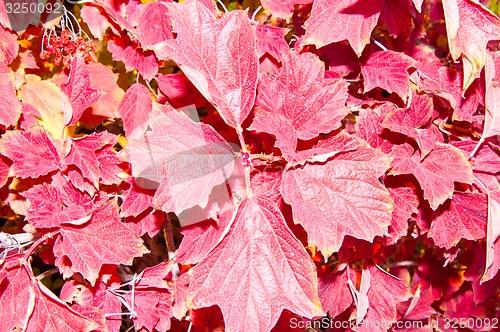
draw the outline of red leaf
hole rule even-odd
[[[17,57],[19,49],[19,45],[17,41],[17,36],[13,33],[3,27],[0,27],[0,63],[7,65],[11,64],[13,60]]]
[[[313,2],[313,0],[261,0],[262,7],[269,9],[273,16],[282,18],[287,20],[290,19],[294,11],[294,4],[309,4]]]
[[[411,294],[406,284],[401,280],[388,273],[375,265],[370,265],[367,269],[363,270],[363,274],[369,271],[370,279],[370,286],[367,294],[369,303],[369,307],[362,326],[356,331],[387,331],[387,326],[392,323],[396,322],[397,316],[396,306],[399,302],[403,302],[410,298]]]
[[[413,94],[412,101],[410,106],[403,110],[397,110],[393,111],[386,116],[381,125],[393,131],[401,133],[415,139],[422,151],[422,157],[428,154],[434,147],[440,136],[442,141],[442,135],[433,127],[427,128],[433,112],[433,106],[432,99],[426,95]]]
[[[37,128],[29,132],[17,131],[9,131],[4,134],[0,141],[0,152],[14,162],[11,168],[11,174],[16,177],[25,178],[29,177],[36,178],[40,176],[45,175],[60,168],[60,160],[58,152],[56,148],[47,134],[44,130]]]
[[[372,54],[361,68],[361,72],[363,76],[364,88],[365,92],[372,90],[374,88],[379,87],[391,93],[393,92],[397,94],[406,102],[409,92],[409,78],[408,69],[415,64],[416,61],[402,53],[393,51],[380,51]]]
[[[38,282],[33,286],[36,294],[36,300],[34,309],[27,326],[26,332],[52,331],[57,332],[68,332],[72,331],[77,332],[91,331],[98,327],[96,323],[82,316],[71,309],[53,294],[42,283]]]
[[[136,217],[127,217],[125,220],[126,226],[133,230],[137,235],[141,237],[147,233],[151,238],[155,236],[162,228],[166,220],[166,216],[163,211],[159,211],[149,212],[149,211],[139,215]]]
[[[454,182],[458,182],[470,184],[474,182],[471,165],[467,160],[463,152],[453,146],[441,143],[437,143],[436,147],[421,161],[417,154],[414,154],[413,148],[407,144],[395,146],[392,153],[394,157],[392,164],[391,174],[413,174],[418,181],[424,192],[424,198],[429,201],[431,207],[434,211],[449,198],[453,196]]]
[[[0,103],[0,124],[6,127],[14,126],[16,125],[21,114],[21,105],[17,97],[16,92],[14,88],[13,82],[14,78],[12,70],[4,65],[0,65],[0,96],[1,94]]]
[[[82,224],[89,220],[92,207],[92,200],[87,196],[74,189],[71,185],[67,184],[60,189],[54,185],[61,184],[61,182],[53,185],[46,184],[34,186],[22,194],[30,205],[26,217],[27,221],[36,228],[45,228],[60,227],[64,224]]]
[[[27,323],[35,305],[35,293],[30,286],[31,282],[31,278],[25,267],[21,265],[18,259],[13,258],[5,263],[0,271],[0,321],[2,322],[0,326],[0,332],[9,332],[17,328],[25,330]]]
[[[95,133],[79,139],[71,139],[71,150],[65,158],[64,161],[67,165],[74,165],[80,170],[84,178],[88,179],[93,184],[95,188],[99,188],[99,180],[101,176],[99,161],[96,156],[96,151],[102,147],[108,142],[115,139],[114,135],[98,134]]]
[[[486,46],[489,40],[500,40],[500,19],[481,4],[477,2],[466,0],[444,0],[443,4],[446,23],[446,29],[449,47],[452,58],[456,61],[462,55],[464,73],[463,88],[464,92],[480,74],[486,62],[487,54]]]
[[[132,42],[131,42],[125,37],[116,37],[108,42],[107,46],[110,53],[111,52],[114,60],[123,62],[127,71],[137,70],[145,80],[151,80],[158,72],[158,65],[157,60],[153,51],[144,51]]]
[[[413,213],[417,213],[418,211],[419,200],[416,192],[414,188],[404,187],[398,187],[396,188],[388,188],[392,200],[394,201],[395,207],[392,214],[392,221],[388,231],[390,235],[388,244],[392,244],[398,241],[401,237],[406,235],[408,231],[408,221]]]
[[[355,128],[358,136],[365,140],[371,147],[376,148],[380,148],[381,151],[385,153],[390,153],[394,145],[382,136],[384,129],[381,125],[380,115],[372,109],[368,108],[361,111],[357,119]],[[381,108],[388,108],[392,110],[394,107],[388,104],[384,104]],[[381,109],[378,110],[381,112]]]
[[[181,231],[184,237],[177,251],[177,257],[178,261],[184,264],[195,264],[203,260],[207,253],[215,247],[219,242],[226,228],[230,223],[234,212],[232,208],[228,208],[223,211],[216,222],[213,220],[208,220],[183,228]]]
[[[259,82],[259,89],[258,102],[262,109],[258,111],[250,129],[268,132],[276,136],[276,144],[282,151],[285,157],[289,160],[293,159],[297,145],[297,139],[308,140],[317,136],[321,133],[329,132],[341,126],[341,121],[347,114],[345,103],[347,99],[347,86],[344,81],[333,79],[324,79],[324,64],[315,56],[309,53],[297,54],[293,52],[283,55],[283,64],[278,75],[263,74]]]
[[[328,312],[331,317],[334,318],[350,307],[353,302],[353,299],[347,284],[348,280],[352,280],[356,281],[356,275],[353,270],[349,268],[344,264],[340,264],[338,270],[333,273],[327,274],[319,279],[318,291],[324,310]]]
[[[195,105],[195,107],[199,108],[207,104],[207,101],[185,75],[181,74],[169,74],[158,76],[156,79],[159,89],[167,96],[169,104],[170,104],[175,108],[181,108],[190,105]]]
[[[104,37],[105,33],[108,28],[112,26],[108,19],[103,15],[103,11],[96,7],[89,5],[87,5],[81,8],[80,15],[83,20],[87,25],[89,29],[93,36],[102,41]]]
[[[123,202],[120,207],[120,215],[123,217],[133,216],[137,216],[143,212],[147,209],[152,206],[152,202],[154,194],[154,191],[149,189],[138,186],[135,182],[135,178],[130,178],[129,182],[130,184],[130,188],[126,190],[122,196]]]
[[[462,238],[472,240],[479,240],[485,238],[486,234],[487,206],[486,195],[478,193],[462,193],[456,192],[448,203],[444,205],[434,213],[432,220],[432,224],[428,234],[438,246],[447,248],[448,249],[457,244]]]
[[[318,0],[314,2],[310,18],[303,24],[306,31],[304,38],[304,43],[313,44],[318,48],[334,42],[338,42],[347,39],[358,56],[360,56],[366,44],[368,44],[371,33],[377,22],[384,5],[385,0],[344,0],[338,1],[322,0]]]
[[[380,20],[384,22],[388,30],[392,36],[396,37],[403,33],[410,32],[412,20],[411,12],[413,12],[410,7],[412,3],[408,0],[386,0],[382,11],[380,15]]]
[[[4,186],[7,182],[9,177],[9,174],[10,164],[6,162],[6,158],[2,156],[0,156],[0,187]]]
[[[483,139],[500,134],[500,57],[500,52],[493,52],[489,54],[486,61],[485,74],[486,85],[485,98],[485,105],[486,109],[485,116],[483,133],[482,137]]]
[[[81,56],[76,55],[71,63],[70,75],[67,82],[61,86],[61,90],[67,95],[72,106],[72,114],[65,115],[65,124],[70,126],[76,124],[79,120],[85,109],[97,102],[100,96],[99,90],[95,89],[91,86],[90,72],[89,67]]]
[[[122,119],[125,133],[128,139],[134,138],[138,138],[146,129],[145,125],[153,108],[153,101],[149,91],[143,84],[134,83],[128,90],[118,106],[117,113]]]
[[[60,235],[57,239],[54,245],[54,254],[56,257],[56,265],[60,270],[65,278],[71,277],[74,273],[78,272],[93,285],[94,285],[103,264],[123,264],[130,265],[134,257],[141,256],[148,252],[139,238],[119,220],[117,206],[112,202],[106,202],[92,213],[92,217],[88,223],[82,226],[64,226],[59,230]]]
[[[217,108],[226,123],[233,127],[238,127],[246,119],[252,108],[255,100],[258,65],[255,30],[248,19],[247,13],[239,10],[231,11],[218,20],[209,9],[197,1],[191,1],[181,4],[172,4],[168,7],[174,24],[174,29],[177,33],[176,39],[161,43],[154,49],[160,58],[169,58],[175,61],[184,73],[204,96],[209,101]]]
[[[265,25],[258,25],[256,30],[257,46],[257,53],[259,58],[263,56],[267,53],[276,59],[276,60],[281,61],[284,54],[288,53],[289,49],[289,46],[284,37],[288,33],[289,29],[282,28]]]
[[[339,250],[346,235],[370,241],[376,236],[387,235],[387,230],[390,223],[393,204],[388,191],[377,179],[388,169],[389,161],[388,156],[375,149],[361,147],[355,151],[343,153],[334,157],[324,165],[306,165],[300,168],[290,169],[283,175],[281,191],[284,201],[292,206],[295,221],[303,225],[308,233],[310,244],[315,244],[326,258]]]
[[[283,217],[270,201],[254,197],[244,200],[239,207],[236,217],[227,234],[220,244],[211,251],[193,270],[193,276],[189,291],[189,299],[198,307],[206,307],[216,304],[221,308],[227,329],[237,331],[249,330],[256,331],[269,331],[276,323],[283,308],[308,318],[324,314],[320,308],[316,289],[317,281],[313,262],[300,243],[289,230]]]
[[[136,178],[136,184],[148,189],[157,189],[153,201],[154,206],[167,212],[174,212],[178,214],[191,207],[198,205],[203,208],[207,205],[209,195],[213,187],[224,182],[232,172],[234,160],[232,147],[210,126],[202,123],[195,123],[184,114],[172,110],[165,113],[158,111],[152,111],[148,125],[151,131],[146,131],[140,138],[131,140],[126,148],[129,161],[132,165],[132,173]]]
[[[101,183],[106,185],[119,184],[122,180],[118,175],[123,171],[122,162],[118,157],[116,153],[112,150],[112,146],[108,145],[95,152],[97,159],[99,162],[99,168],[101,176]]]
[[[141,9],[141,15],[137,23],[137,27],[138,37],[142,47],[145,48],[149,48],[163,41],[173,38],[171,27],[171,23],[168,10],[165,2],[148,2]]]

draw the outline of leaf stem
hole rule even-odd
[[[241,153],[249,155],[249,152],[246,145],[243,134],[243,130],[239,124],[237,128],[236,128],[241,147]],[[251,193],[250,175],[251,171],[250,167],[245,166],[245,181],[246,187],[247,197],[251,196],[252,192]]]

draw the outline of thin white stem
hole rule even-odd
[[[55,268],[51,269],[42,273],[36,277],[37,280],[41,280],[47,277],[57,273],[59,272],[58,268]]]
[[[260,4],[253,13],[251,19],[253,22],[257,22],[256,21],[255,19],[257,14],[262,8],[262,7]]]
[[[225,12],[226,13],[228,13],[228,9],[227,8],[223,2],[224,1],[218,0],[216,1],[221,5]]]
[[[150,91],[155,97],[157,99],[159,98],[159,94],[155,92],[153,88],[151,86],[149,82],[150,81],[145,80],[145,83],[147,87],[148,87]]]
[[[468,157],[468,160],[470,160],[476,153],[482,145],[483,144],[485,139],[484,138],[484,134],[480,139],[475,147]]]
[[[390,50],[387,48],[382,44],[378,41],[376,39],[372,38],[372,41],[383,50],[386,51]]]

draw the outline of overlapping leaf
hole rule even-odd
[[[391,51],[381,51],[372,54],[361,68],[364,80],[364,91],[369,91],[376,87],[379,87],[384,89],[391,93],[394,92],[400,96],[405,102],[409,93],[409,75],[408,70],[416,61],[402,53]]]
[[[0,65],[0,124],[6,127],[15,126],[21,114],[21,105],[16,95],[12,81],[13,81],[13,74],[11,70],[6,66]]]
[[[471,0],[444,0],[443,3],[448,41],[451,55],[455,61],[462,55],[463,69],[464,73],[463,90],[465,91],[479,75],[486,62],[487,54],[486,46],[489,40],[500,40],[500,19],[477,1]]]
[[[216,107],[227,124],[233,127],[240,126],[252,109],[255,100],[258,66],[258,60],[256,50],[255,29],[248,20],[246,12],[240,11],[233,11],[225,15],[218,21],[207,7],[196,1],[186,1],[183,5],[173,4],[168,7],[174,24],[174,31],[178,34],[175,39],[160,43],[154,48],[159,57],[172,59],[178,64],[185,74],[204,96],[209,101]]]
[[[69,277],[78,272],[93,285],[99,276],[99,272],[103,264],[131,264],[134,257],[138,257],[148,252],[144,246],[141,239],[122,223],[120,222],[116,203],[110,202],[105,202],[94,211],[89,221],[85,225],[63,226],[59,231],[60,236],[57,239],[54,245],[54,255],[57,257],[55,262],[64,277]]]
[[[194,269],[188,297],[198,307],[205,307],[217,304],[221,309],[224,316],[226,329],[238,331],[269,331],[276,323],[283,309],[287,309],[302,316],[310,318],[323,314],[319,306],[319,300],[317,296],[317,282],[314,264],[300,243],[289,230],[283,217],[270,201],[255,197],[244,200],[239,207],[236,217],[224,239]]]
[[[10,131],[3,135],[0,141],[0,152],[14,162],[10,171],[13,176],[23,178],[31,177],[35,178],[49,173],[56,170],[61,169],[59,153],[46,132],[40,127],[29,132],[17,131]]]
[[[321,252],[326,257],[339,250],[346,235],[370,241],[377,235],[387,235],[388,226],[391,222],[391,214],[393,207],[393,203],[386,188],[377,179],[384,174],[389,167],[389,157],[377,150],[365,147],[361,147],[355,151],[342,153],[334,157],[324,165],[316,164],[306,165],[300,168],[290,169],[284,173],[282,181],[281,192],[285,201],[292,206],[295,221],[303,225],[309,236],[309,243],[316,245]]]
[[[316,56],[306,53],[300,55],[291,51],[283,56],[283,63],[278,75],[264,74],[260,77],[258,92],[258,103],[262,109],[256,112],[256,116],[252,124],[251,129],[268,132],[276,136],[276,145],[280,148],[287,159],[292,160],[296,152],[298,139],[307,140],[311,139],[322,133],[326,133],[338,128],[341,124],[340,122],[347,114],[345,103],[347,99],[347,85],[341,80],[324,78],[324,65]]]
[[[315,44],[319,48],[331,43],[341,41],[347,39],[358,56],[360,56],[365,46],[369,43],[370,35],[376,24],[384,5],[384,0],[377,0],[373,1],[365,0],[344,0],[340,1],[318,0],[314,2],[310,18],[305,22],[304,27],[306,31],[304,43]]]
[[[445,205],[434,214],[432,224],[428,235],[433,238],[436,244],[440,246],[448,249],[457,244],[460,239],[478,240],[484,238],[486,234],[487,206],[487,199],[484,194],[476,193],[455,193],[449,203]]]
[[[394,158],[391,165],[393,174],[413,174],[419,182],[424,192],[424,198],[429,201],[431,208],[435,210],[440,205],[453,195],[454,182],[458,182],[470,184],[474,182],[471,165],[467,160],[463,152],[452,146],[439,143],[436,146],[421,162],[419,156],[414,153],[413,149],[409,144],[394,146],[393,151]]]
[[[198,205],[203,208],[207,205],[209,195],[213,187],[224,182],[232,172],[234,160],[232,147],[210,126],[202,123],[195,123],[184,114],[170,109],[166,113],[156,110],[151,113],[147,131],[139,138],[130,141],[126,148],[128,159],[132,166],[132,173],[136,178],[136,184],[151,189],[157,189],[153,201],[154,206],[167,212],[174,212],[178,214],[191,207]],[[164,128],[170,128],[166,132]]]

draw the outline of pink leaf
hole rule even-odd
[[[7,67],[3,65],[0,65],[0,124],[6,127],[14,126],[16,125],[21,114],[21,105],[17,97],[16,92],[14,88],[13,82],[14,78],[12,70]]]
[[[338,42],[347,39],[358,56],[360,56],[365,46],[369,43],[369,39],[372,31],[376,25],[381,11],[382,11],[385,0],[343,0],[339,1],[321,0],[316,0],[313,5],[310,18],[303,24],[306,31],[304,43],[309,44],[314,44],[318,48],[334,42]]]
[[[297,139],[308,140],[317,136],[321,133],[329,132],[340,127],[341,121],[347,114],[345,103],[347,99],[347,85],[342,80],[324,79],[324,64],[316,56],[306,53],[300,55],[294,52],[289,52],[283,56],[283,63],[280,72],[277,76],[270,74],[263,74],[259,82],[259,93],[258,102],[262,109],[256,112],[256,116],[250,129],[268,132],[276,136],[276,144],[282,151],[285,157],[289,160],[293,158],[297,145]]]
[[[347,284],[348,280],[356,280],[356,275],[353,270],[349,268],[344,264],[340,264],[338,270],[333,273],[327,274],[319,279],[318,291],[324,310],[328,312],[331,317],[334,318],[346,310],[353,303],[353,299]]]
[[[153,201],[154,206],[167,212],[174,212],[178,214],[191,207],[198,205],[203,208],[207,205],[209,195],[213,187],[224,182],[232,172],[234,160],[232,147],[210,126],[202,123],[195,123],[184,114],[172,110],[165,113],[158,111],[152,111],[148,125],[151,130],[146,131],[141,137],[130,141],[126,148],[129,160],[132,165],[132,173],[136,178],[136,183],[145,188],[157,189]]]
[[[392,221],[389,230],[390,237],[389,240],[389,244],[397,242],[401,237],[406,235],[408,231],[408,221],[413,213],[417,213],[417,209],[419,204],[419,200],[416,192],[414,188],[404,187],[399,187],[395,188],[388,188],[392,200],[394,201],[395,207],[392,214]]]
[[[71,67],[70,75],[67,82],[61,86],[61,90],[67,95],[72,106],[72,113],[67,117],[65,114],[65,121],[66,125],[73,125],[77,123],[85,109],[97,102],[100,96],[99,90],[92,88],[89,68],[82,57],[77,55],[71,63]]]
[[[406,109],[393,111],[386,116],[381,125],[393,131],[398,132],[413,138],[417,141],[422,152],[422,156],[427,155],[434,147],[440,135],[438,130],[436,133],[434,129],[427,129],[433,110],[433,106],[432,99],[425,95],[413,94],[411,105]]]
[[[103,11],[97,7],[92,6],[88,5],[81,8],[80,15],[89,28],[89,29],[93,36],[102,41],[104,37],[105,33],[108,28],[112,26],[108,19],[103,15]]]
[[[264,25],[258,25],[256,30],[257,46],[257,53],[259,58],[263,56],[267,53],[276,59],[280,62],[284,54],[288,53],[289,49],[289,46],[284,37],[288,33],[289,29]]]
[[[381,125],[380,115],[372,109],[368,108],[361,111],[357,119],[355,127],[357,132],[358,136],[365,140],[371,147],[376,148],[380,148],[381,151],[385,153],[390,153],[394,144],[390,142],[384,137],[382,136],[384,129]],[[383,105],[382,108],[387,108],[393,111],[394,107],[389,105]]]
[[[202,95],[186,76],[182,74],[167,74],[156,77],[159,89],[167,96],[169,104],[170,104],[175,108],[181,108],[190,105],[195,105],[195,107],[199,108],[207,104],[207,100]]]
[[[135,83],[131,86],[130,86],[118,107],[117,113],[122,119],[125,133],[128,139],[134,138],[138,138],[146,129],[145,125],[148,119],[149,114],[152,110],[153,106],[153,102],[149,90],[142,84]]]
[[[500,134],[500,61],[500,52],[494,52],[487,56],[485,71],[486,88],[485,97],[485,104],[486,108],[483,133],[482,137],[483,139]]]
[[[486,62],[487,54],[486,46],[489,40],[500,40],[500,19],[480,3],[467,0],[444,0],[443,4],[446,23],[446,29],[449,47],[452,58],[456,61],[462,55],[464,74],[463,87],[464,92],[480,74]]]
[[[294,11],[294,4],[309,4],[313,2],[313,0],[262,0],[261,3],[263,7],[269,9],[273,16],[282,18],[288,20],[292,15]]]
[[[9,262],[5,263],[0,271],[0,317],[1,323],[0,328],[0,332],[9,332],[17,328],[25,330],[29,318],[34,308],[35,302],[35,293],[30,286],[32,280],[25,267],[20,264],[19,260],[14,258]]]
[[[216,222],[213,220],[209,220],[186,227],[180,230],[184,237],[177,251],[178,261],[184,264],[195,264],[203,260],[207,253],[215,247],[221,239],[221,237],[232,218],[234,212],[232,208],[226,208],[221,214]]]
[[[419,183],[424,192],[424,198],[429,201],[431,207],[434,211],[449,198],[453,196],[454,182],[458,182],[470,184],[474,182],[471,166],[463,152],[453,146],[441,143],[437,143],[436,147],[421,161],[417,154],[414,154],[412,147],[407,144],[395,146],[392,153],[394,157],[393,161],[391,165],[393,174],[413,174]]]
[[[151,207],[154,194],[154,190],[148,189],[137,185],[134,178],[131,178],[129,182],[131,187],[123,193],[122,198],[123,202],[120,208],[120,214],[122,217],[133,216],[137,216],[143,212],[150,207]]]
[[[393,51],[381,51],[371,54],[365,64],[360,68],[364,79],[364,91],[366,92],[371,90],[374,88],[379,87],[391,93],[393,92],[397,94],[406,102],[409,92],[409,77],[408,70],[416,61],[405,55],[405,54]]]
[[[38,282],[32,287],[35,289],[36,299],[34,310],[31,316],[25,331],[28,332],[48,331],[59,332],[82,332],[91,331],[98,327],[96,323],[82,316],[71,309],[58,298],[40,282]]]
[[[300,168],[290,169],[283,174],[281,192],[285,201],[292,206],[295,221],[303,225],[308,233],[310,244],[315,244],[326,258],[339,250],[346,235],[370,241],[377,235],[386,235],[391,219],[393,203],[387,190],[377,179],[389,168],[389,160],[388,156],[375,149],[361,147],[355,151],[339,154],[323,165],[306,165]]]
[[[71,150],[65,158],[64,161],[67,165],[74,165],[80,170],[84,178],[88,179],[96,188],[98,188],[100,176],[99,163],[96,157],[95,151],[101,147],[101,143],[96,138],[97,135],[93,134],[80,139],[72,139]]]
[[[209,102],[215,106],[227,124],[233,127],[240,126],[252,109],[255,100],[258,65],[255,30],[248,19],[246,12],[237,10],[227,13],[218,21],[207,7],[197,1],[190,1],[183,4],[172,4],[168,7],[174,24],[174,29],[177,33],[176,39],[167,41],[159,44],[154,49],[160,58],[169,58],[174,60],[185,74]]]
[[[387,331],[387,327],[379,322],[384,322],[388,325],[397,321],[397,314],[396,307],[399,302],[403,302],[410,298],[411,294],[406,284],[401,280],[388,273],[375,265],[370,265],[367,269],[370,273],[370,287],[367,294],[369,303],[369,307],[363,324],[357,331]]]
[[[438,246],[447,248],[448,249],[457,244],[461,239],[478,240],[485,238],[486,234],[487,206],[487,200],[485,194],[475,193],[462,193],[456,192],[450,201],[445,204],[433,214],[431,227],[428,234]]]
[[[134,257],[142,256],[143,254],[148,253],[141,240],[119,220],[117,206],[112,202],[107,202],[95,210],[89,222],[83,226],[65,226],[61,228],[60,235],[57,239],[54,245],[54,254],[56,257],[56,264],[66,279],[77,272],[94,285],[103,264],[125,264],[130,265]]]
[[[152,238],[161,230],[163,226],[166,221],[166,216],[165,212],[161,211],[156,211],[152,212],[148,211],[143,213],[142,213],[136,217],[129,217],[125,218],[126,225],[135,232],[138,236],[142,237],[146,233]]]
[[[153,52],[143,50],[125,37],[116,37],[113,39],[108,41],[107,47],[112,54],[114,60],[123,62],[127,71],[132,71],[136,69],[142,76],[145,80],[151,80],[158,72],[158,65],[157,60]]]
[[[138,37],[142,47],[144,48],[148,48],[161,42],[173,38],[170,19],[166,4],[163,2],[150,2],[145,4],[141,11],[141,15],[138,21],[137,25]]]
[[[45,175],[60,168],[60,159],[56,148],[47,134],[43,129],[34,129],[30,132],[16,131],[9,131],[4,134],[0,141],[0,152],[8,158],[13,161],[11,172],[15,177],[25,178],[29,177],[36,178],[40,176]]]
[[[68,184],[64,187],[60,189],[54,185],[44,184],[34,186],[22,194],[30,205],[26,217],[27,221],[36,228],[45,228],[60,227],[64,224],[79,224],[84,223],[90,219],[92,204],[90,197],[83,195]]]
[[[96,156],[99,163],[99,168],[101,176],[101,183],[106,185],[119,184],[122,180],[119,175],[123,171],[122,162],[118,157],[116,153],[112,150],[112,146],[109,145],[95,151]]]
[[[244,200],[239,207],[237,214],[225,238],[193,270],[193,276],[189,291],[189,299],[198,307],[208,307],[214,304],[219,305],[224,316],[226,329],[237,331],[269,331],[276,323],[283,309],[287,309],[302,316],[309,318],[323,314],[320,308],[316,290],[317,284],[314,264],[300,243],[286,225],[284,218],[271,202],[256,197]]]
[[[0,63],[7,65],[11,64],[18,54],[19,49],[19,45],[17,42],[17,38],[16,34],[11,32],[7,29],[3,27],[0,27]]]

